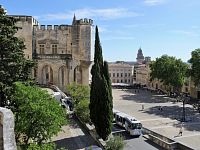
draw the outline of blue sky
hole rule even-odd
[[[200,5],[200,0],[100,0],[55,0],[57,1],[49,0],[1,0],[0,3],[3,7],[7,9],[8,14],[13,15],[29,15],[34,16],[38,20],[40,24],[71,24],[73,15],[75,13],[78,19],[83,18],[90,18],[94,20],[94,25],[98,25],[100,32],[100,37],[103,50],[103,55],[105,60],[110,61],[122,60],[127,61],[135,61],[137,52],[140,46],[142,48],[144,56],[149,56],[153,59],[162,55],[165,54],[179,58],[186,62],[190,57],[191,51],[197,48],[200,48],[200,15],[199,11]]]

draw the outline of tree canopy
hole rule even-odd
[[[25,46],[22,40],[16,37],[15,38],[15,33],[20,29],[15,25],[17,20],[11,17],[7,16],[3,8],[1,6],[0,9],[0,63],[0,93],[0,106],[3,107],[9,104],[9,96],[11,92],[12,84],[17,81],[25,81],[29,79],[31,70],[34,65],[35,64],[31,61],[24,58],[24,52]]]
[[[195,50],[191,52],[191,60],[190,58],[189,63],[191,63],[191,67],[190,74],[192,78],[192,79],[194,82],[196,86],[200,84],[200,49],[195,49]]]
[[[166,85],[171,86],[175,88],[175,90],[180,90],[180,89],[184,83],[184,78],[186,77],[186,73],[188,68],[188,65],[180,60],[181,59],[175,59],[177,58],[166,55],[164,55],[159,58],[156,58],[156,61],[152,62],[150,65],[151,72],[150,75],[151,79],[149,80],[157,79],[164,83]]]
[[[67,87],[67,92],[69,93],[73,100],[75,104],[78,104],[81,100],[86,99],[90,100],[89,99],[90,95],[90,90],[89,86],[85,86],[80,84],[74,83],[70,83],[72,84],[68,84]]]
[[[90,106],[89,104],[90,112],[90,116],[92,123],[93,123],[98,134],[103,140],[106,140],[111,132],[112,126],[113,115],[112,108],[113,108],[112,95],[111,84],[109,75],[108,70],[108,66],[107,62],[103,62],[102,50],[99,37],[98,28],[96,25],[95,43],[95,47],[94,64],[91,71],[92,77],[91,89],[90,94]]]
[[[68,85],[67,86],[67,90],[71,97],[72,97],[74,105],[75,105],[74,107],[76,115],[80,118],[80,120],[84,122],[84,123],[88,123],[92,122],[90,120],[89,108],[89,104],[90,100],[89,101],[90,95],[90,90],[89,86],[85,86],[80,84],[73,83]]]
[[[60,107],[58,102],[45,91],[40,88],[36,86],[31,86],[23,84],[24,83],[17,82],[14,87],[15,91],[12,98],[15,102],[15,106],[11,108],[15,116],[15,134],[18,144],[23,144],[28,145],[30,141],[30,140],[35,143],[40,145],[45,142],[49,141],[53,135],[56,135],[60,130],[61,132],[61,126],[65,124],[66,124],[66,115],[64,110]]]

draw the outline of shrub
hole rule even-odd
[[[106,143],[106,150],[123,150],[125,144],[123,140],[123,137],[119,136],[117,136],[110,138]]]

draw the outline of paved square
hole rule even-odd
[[[192,106],[187,104],[185,105],[186,119],[188,121],[183,123],[183,136],[178,136],[181,124],[180,119],[181,121],[182,115],[182,102],[174,102],[174,100],[163,95],[159,95],[155,93],[151,93],[150,91],[142,90],[136,91],[136,93],[134,89],[113,89],[113,102],[114,108],[135,117],[142,122],[143,126],[165,136],[175,140],[183,143],[197,150],[200,150],[200,114],[195,110],[194,110]],[[141,109],[144,105],[144,110]],[[158,109],[162,107],[162,110]]]

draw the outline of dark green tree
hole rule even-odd
[[[164,85],[171,86],[173,87],[173,91],[177,91],[180,92],[180,90],[184,82],[186,76],[187,68],[188,70],[188,65],[180,60],[181,59],[175,59],[177,58],[166,55],[164,55],[159,58],[156,58],[156,61],[155,61],[150,64],[151,73],[150,74],[151,80],[156,79],[156,78],[160,80],[160,81],[164,83]]]
[[[17,20],[11,17],[7,16],[5,11],[0,5],[0,80],[0,106],[3,107],[9,104],[9,98],[11,94],[12,84],[17,81],[25,81],[29,79],[31,70],[34,65],[35,64],[31,61],[24,58],[24,52],[25,46],[22,40],[16,37],[15,36],[16,31],[17,32],[19,28],[15,25]]]
[[[189,64],[190,62],[192,66],[191,65],[190,73],[190,77],[191,75],[193,82],[194,80],[195,86],[198,86],[200,83],[200,49],[194,49],[196,50],[192,51],[191,55],[191,59],[189,60]]]
[[[112,107],[113,109],[112,97],[111,84],[109,75],[107,62],[103,62],[102,50],[99,37],[98,28],[96,25],[95,43],[95,47],[94,64],[91,71],[92,77],[91,89],[90,94],[90,106],[89,104],[90,112],[90,118],[95,127],[96,130],[99,136],[104,140],[106,140],[111,132],[113,116]]]

